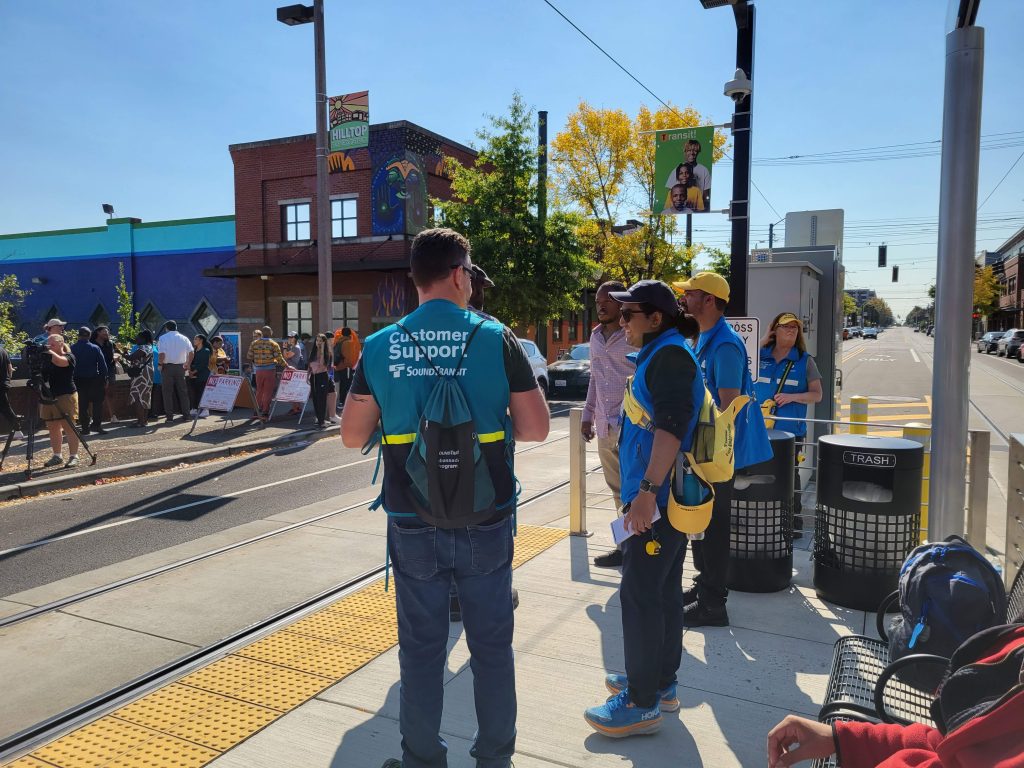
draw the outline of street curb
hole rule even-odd
[[[22,483],[0,486],[0,500],[10,500],[35,496],[47,491],[74,488],[94,485],[95,481],[105,477],[116,476],[120,477],[144,474],[154,470],[173,467],[183,463],[189,464],[208,459],[229,456],[260,448],[285,445],[306,440],[312,441],[338,434],[335,429],[322,430],[312,429],[276,437],[259,439],[217,447],[191,451],[187,453],[163,457],[121,465],[88,470],[77,474],[27,481]]]

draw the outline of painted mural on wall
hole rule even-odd
[[[389,155],[375,168],[371,186],[373,208],[372,221],[374,235],[403,234],[415,234],[426,226],[427,199],[426,180],[422,165],[422,158],[410,151]]]
[[[403,279],[390,274],[384,276],[378,283],[373,299],[373,314],[375,318],[392,318],[404,316],[407,312],[406,285]]]

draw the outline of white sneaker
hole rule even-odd
[[[21,440],[25,440],[26,438],[22,431],[19,430],[14,433],[14,439]]]
[[[199,418],[205,418],[209,416],[209,412],[208,409],[202,409],[198,414]]]

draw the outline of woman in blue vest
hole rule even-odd
[[[676,674],[681,660],[684,605],[681,581],[687,538],[668,522],[669,474],[682,444],[689,450],[705,389],[697,361],[685,338],[697,332],[695,320],[681,313],[671,288],[658,280],[641,280],[626,291],[609,293],[610,298],[621,304],[620,325],[624,328],[628,345],[641,349],[626,356],[635,359],[636,371],[628,383],[630,395],[650,418],[638,424],[624,417],[619,440],[621,498],[625,505],[624,524],[631,535],[621,542],[623,568],[620,595],[626,675],[608,674],[604,684],[614,695],[604,703],[586,710],[584,718],[597,732],[614,737],[650,733],[660,728],[663,712],[679,709]]]
[[[808,405],[822,400],[821,376],[812,357],[807,353],[801,320],[793,313],[782,313],[774,318],[762,343],[756,389],[758,402],[774,401],[775,428],[793,433],[799,441],[807,435],[807,422],[798,419],[806,419]],[[797,468],[795,477],[793,509],[793,529],[795,538],[801,538],[803,525],[800,476]]]

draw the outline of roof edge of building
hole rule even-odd
[[[371,133],[378,131],[405,128],[417,131],[438,140],[443,143],[477,157],[477,151],[461,143],[406,120],[399,120],[385,123],[371,124],[369,128]],[[296,143],[306,141],[315,141],[315,133],[306,134],[233,144],[229,144],[228,149],[232,152],[282,144]]]
[[[235,214],[227,215],[145,222],[135,219],[134,228],[151,228],[177,226],[235,221]],[[16,233],[0,234],[0,240],[5,240],[32,237],[60,236],[78,234],[101,233],[109,230],[106,224],[102,226]],[[129,222],[129,219],[118,219],[111,222],[116,225]]]

